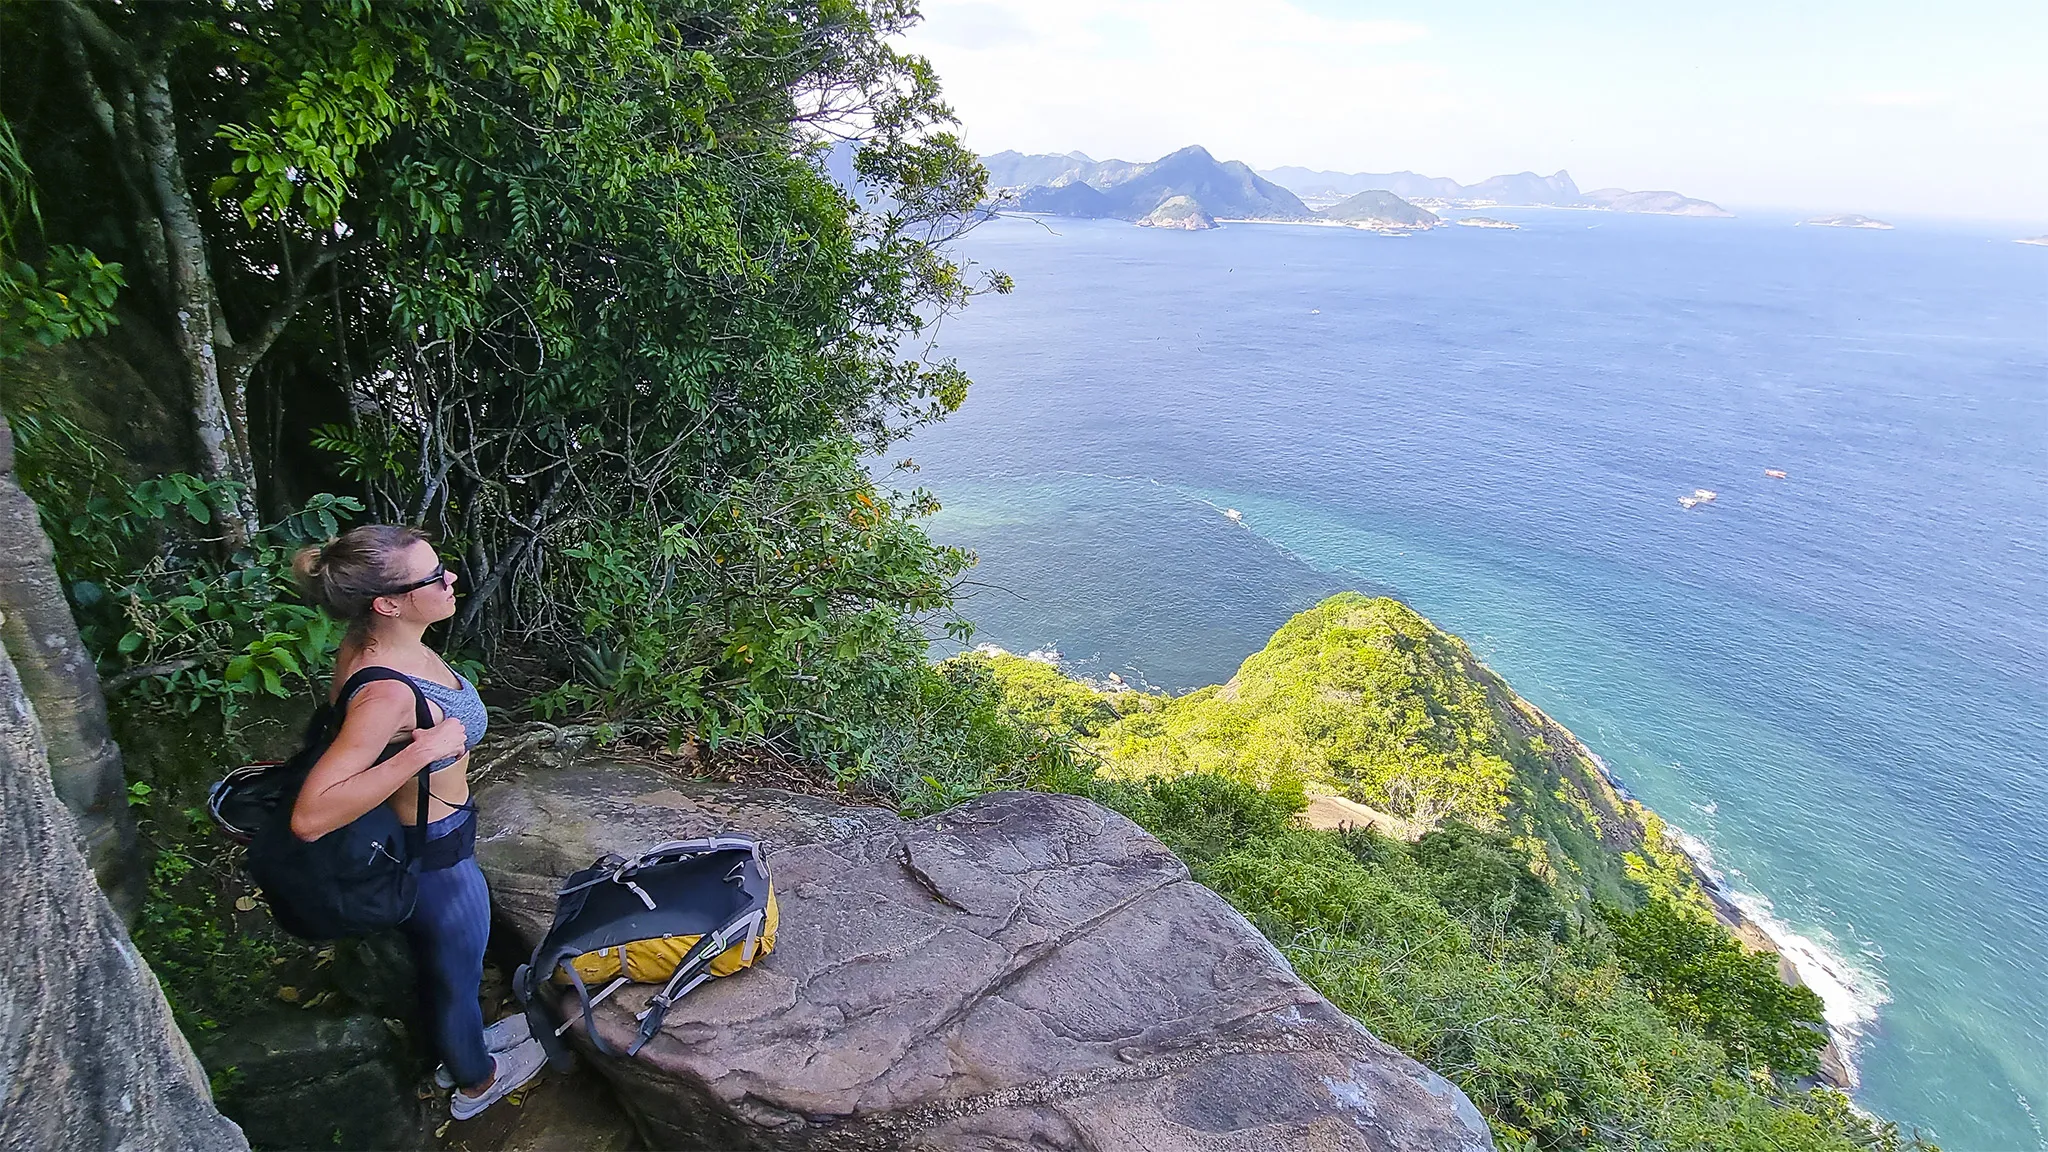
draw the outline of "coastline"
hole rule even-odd
[[[1820,1072],[1803,1083],[1827,1086],[1851,1095],[1861,1080],[1852,1059],[1857,1033],[1852,1023],[1836,1023],[1837,1015],[1875,1021],[1876,1009],[1853,999],[1856,994],[1848,979],[1834,969],[1847,963],[1826,953],[1825,949],[1769,915],[1769,898],[1742,892],[1729,885],[1704,842],[1657,813],[1667,830],[1666,843],[1684,856],[1697,883],[1710,902],[1717,921],[1750,952],[1774,954],[1780,980],[1796,987],[1808,987],[1822,997],[1827,1015],[1828,1042],[1820,1053]],[[1617,781],[1607,763],[1569,729],[1517,693],[1514,698],[1549,727],[1564,735],[1578,755],[1594,766],[1601,779],[1626,803],[1646,813],[1655,813]],[[1487,672],[1506,684],[1489,666]]]

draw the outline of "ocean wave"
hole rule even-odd
[[[1715,896],[1736,908],[1751,923],[1755,925],[1791,964],[1803,983],[1822,999],[1824,1020],[1855,1086],[1857,1046],[1879,1018],[1881,1006],[1890,1001],[1889,990],[1879,973],[1849,960],[1839,942],[1825,928],[1815,931],[1818,937],[1802,934],[1777,915],[1769,897],[1729,885],[1726,872],[1716,863],[1710,846],[1703,839],[1668,824],[1670,835],[1708,881]]]
[[[1063,656],[1057,648],[1047,646],[1042,648],[1036,648],[1022,654],[1021,658],[1049,665],[1057,669],[1063,668]],[[972,651],[991,658],[1018,655],[994,643],[983,643],[975,646]]]

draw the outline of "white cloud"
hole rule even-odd
[[[931,56],[975,146],[1063,152],[1073,148],[1145,160],[1190,143],[1204,143],[1221,156],[1270,165],[1329,150],[1311,143],[1384,135],[1395,141],[1427,120],[1447,98],[1440,88],[1442,71],[1407,49],[1427,42],[1429,29],[1410,20],[1342,20],[1282,2],[1250,3],[1221,0],[1128,0],[1108,7],[1093,0],[937,0],[926,5],[927,24],[910,35],[905,46]]]
[[[991,49],[1020,46],[1035,41],[1036,37],[1014,12],[998,4],[969,0],[969,2],[931,6],[925,23],[919,32],[920,37],[935,43],[966,49]]]
[[[1842,102],[1866,107],[1889,108],[1920,108],[1936,106],[1947,102],[1947,98],[1938,92],[1898,90],[1851,93]]]
[[[931,57],[970,146],[1148,161],[1189,143],[1259,167],[1293,164],[1350,171],[1413,170],[1473,182],[1502,172],[1568,170],[1585,187],[1669,188],[1729,205],[1857,206],[1874,214],[1918,212],[2026,219],[2048,212],[2048,75],[2031,49],[2048,29],[2048,5],[1972,0],[1933,33],[1919,5],[1875,0],[1854,37],[1843,37],[1829,11],[1755,0],[1641,11],[1624,19],[1606,7],[1493,4],[1397,8],[1383,0],[925,0],[926,21],[903,44]],[[1423,21],[1332,16],[1333,8],[1421,13]]]

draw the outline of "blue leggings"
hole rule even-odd
[[[458,1085],[467,1088],[487,1080],[493,1072],[493,1062],[487,1050],[479,998],[483,964],[490,927],[489,894],[484,875],[473,857],[466,857],[453,865],[419,873],[416,908],[402,927],[412,949],[417,967],[422,1010],[440,1053]],[[428,825],[429,840],[457,831],[472,813],[463,810]]]

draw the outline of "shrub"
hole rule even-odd
[[[1724,929],[1696,910],[1655,898],[1629,914],[1603,908],[1603,917],[1614,932],[1621,962],[1667,1014],[1698,1027],[1727,1051],[1731,1069],[1764,1068],[1788,1078],[1809,1075],[1818,1069],[1818,1053],[1827,1041],[1821,1000],[1812,990],[1787,984],[1779,978],[1775,956],[1747,953]]]

